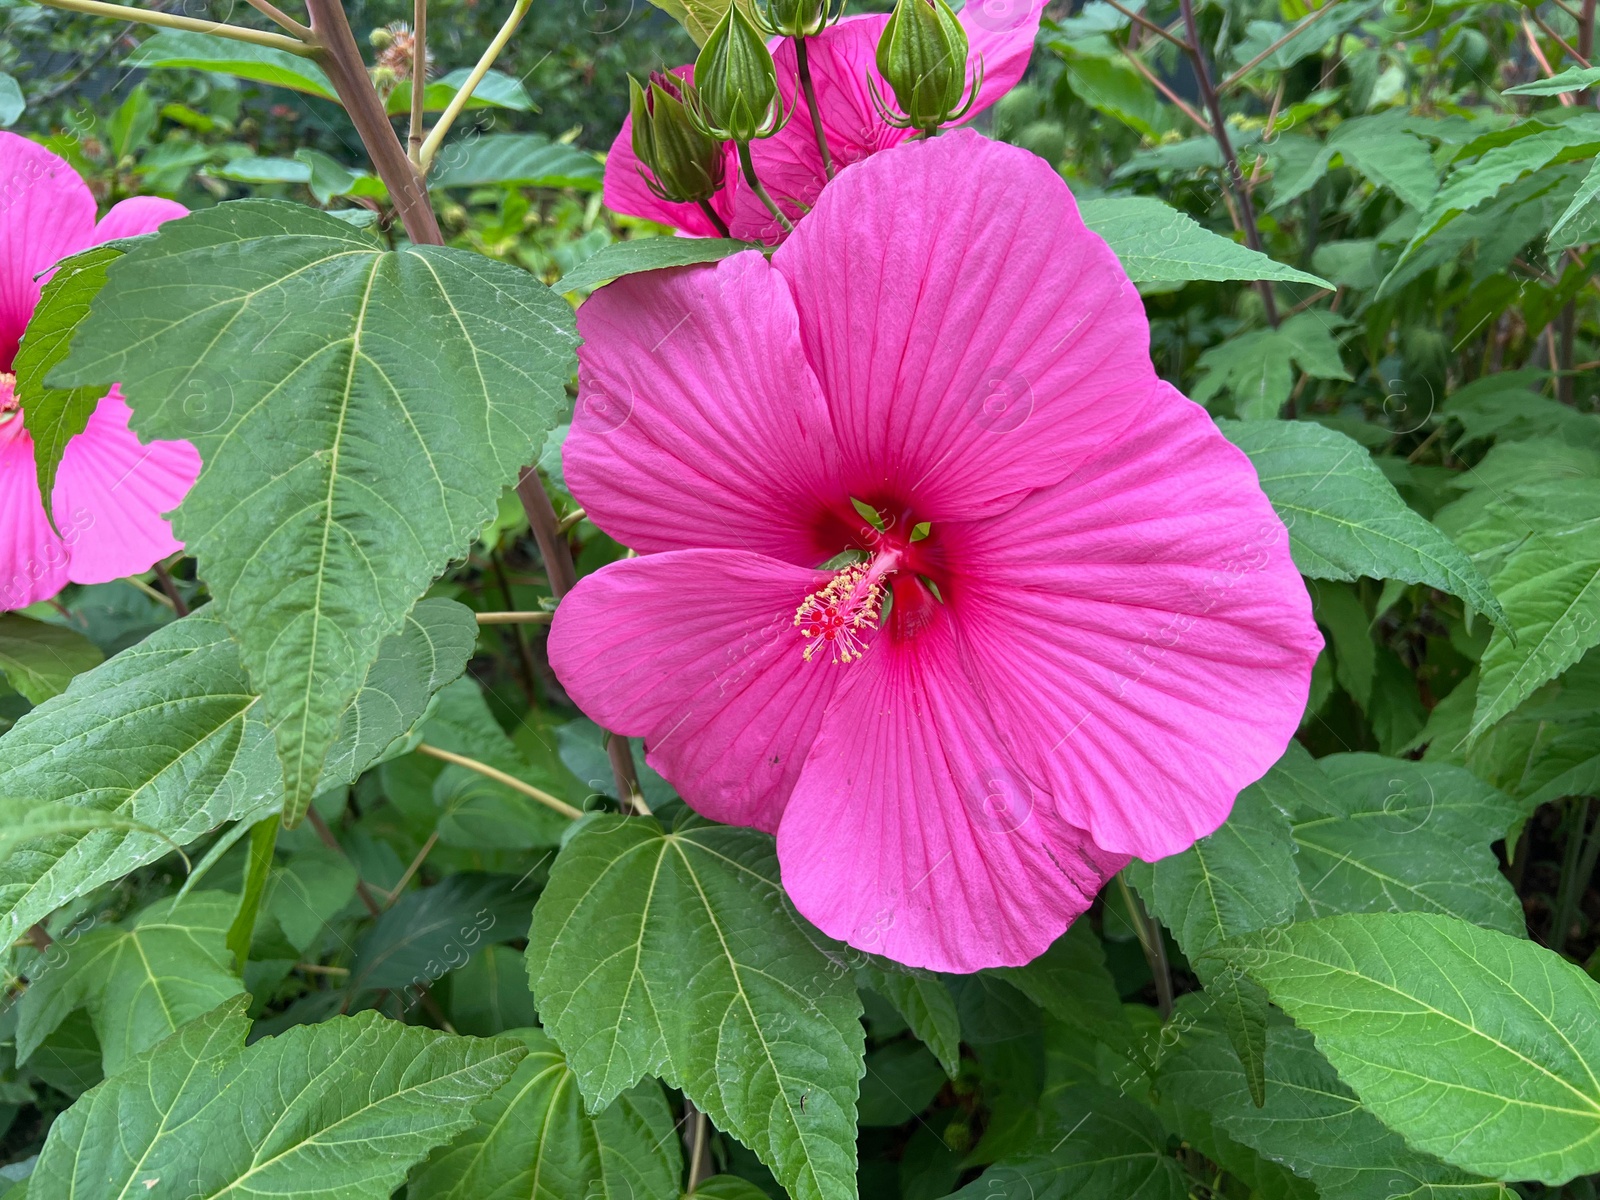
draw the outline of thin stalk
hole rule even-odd
[[[578,508],[560,520],[557,529],[560,534],[564,536],[572,529],[576,527],[587,515],[584,509]]]
[[[537,671],[526,633],[521,623],[512,623],[514,637],[523,674],[523,689],[530,708],[537,703],[538,693]],[[497,549],[490,552],[490,559],[507,605],[513,603],[510,583],[505,570],[503,559]]]
[[[1554,77],[1555,72],[1538,42],[1525,10],[1521,15],[1521,24],[1531,52],[1546,78]],[[1558,93],[1557,98],[1563,107],[1573,106],[1575,102],[1571,93]]]
[[[440,837],[436,828],[428,838],[393,889],[388,892],[386,906],[392,905],[410,883],[437,842]]]
[[[1139,26],[1149,30],[1185,52],[1189,51],[1188,43],[1158,24],[1152,22],[1135,11],[1125,7],[1116,0],[1106,0],[1112,7]]]
[[[306,42],[279,34],[226,24],[94,0],[39,0],[47,6],[92,15],[155,26],[216,35],[284,51],[304,57],[312,57],[316,49]]]
[[[175,581],[165,566],[159,562],[153,565],[153,570],[163,590],[171,602],[171,607],[179,618],[189,615],[189,608],[183,599]]]
[[[757,177],[748,142],[736,143],[739,158],[746,180],[752,189],[768,210],[779,222],[786,231],[792,232],[794,226],[769,195]]]
[[[427,0],[414,0],[413,21],[413,52],[411,70],[411,97],[407,144],[408,156],[413,163],[418,163],[423,137],[425,102],[427,52],[426,48]]]
[[[826,179],[834,178],[835,170],[821,118],[811,74],[805,37],[795,37],[798,74],[808,107],[815,140],[822,157]]]
[[[1223,80],[1217,90],[1224,95],[1240,82],[1249,72],[1293,38],[1334,10],[1338,5],[1326,4],[1323,8],[1316,10],[1254,57]],[[1191,37],[1195,36],[1191,29]]]
[[[1137,935],[1150,967],[1156,988],[1159,1013],[1163,1021],[1170,1019],[1173,1010],[1174,990],[1170,966],[1168,962],[1160,926],[1147,912],[1140,898],[1120,872],[1117,881],[1128,910],[1135,919]]]
[[[243,890],[237,911],[226,936],[226,947],[233,952],[236,971],[243,973],[267,880],[272,866],[276,841],[281,824],[279,814],[273,814],[251,827],[249,856]]]
[[[473,771],[529,797],[568,818],[575,820],[583,816],[582,811],[553,795],[480,761],[424,743],[415,746],[416,752]]]
[[[246,0],[252,7],[301,40],[308,43],[314,42],[314,36],[310,28],[289,16],[267,0]]]
[[[1207,119],[1180,97],[1145,64],[1140,57],[1124,47],[1123,53],[1128,62],[1171,103],[1198,125],[1204,132],[1211,133],[1211,126]]]
[[[730,238],[731,234],[727,225],[711,206],[708,200],[701,199],[697,204],[716,230],[719,237]]]
[[[690,1125],[689,1138],[689,1169],[688,1188],[691,1195],[709,1174],[709,1159],[707,1153],[709,1121],[705,1113],[698,1108],[685,1096],[686,1117]]]
[[[322,843],[354,866],[355,865],[345,850],[314,806],[307,810],[307,820]],[[379,917],[383,910],[372,890],[358,874],[356,885],[357,894],[372,917]]]
[[[560,523],[536,469],[531,467],[524,469],[516,488],[544,562],[547,580],[558,603],[576,583],[576,572],[567,540],[560,530]],[[618,735],[610,735],[607,747],[619,800],[638,811],[639,806],[635,799],[640,792],[627,739]]]
[[[1539,16],[1535,12],[1531,17],[1542,31],[1552,38],[1567,56],[1577,60],[1581,66],[1587,69],[1592,65],[1587,57],[1575,49]]]
[[[1204,104],[1211,117],[1211,131],[1222,153],[1229,185],[1238,207],[1241,224],[1248,246],[1260,254],[1264,251],[1249,190],[1245,185],[1236,154],[1227,130],[1220,96],[1213,82],[1212,68],[1201,42],[1192,0],[1180,0],[1180,6],[1187,32],[1197,81]],[[1271,281],[1257,281],[1267,321],[1275,330],[1280,323]]]
[[[512,11],[469,75],[421,146],[417,160],[422,172],[426,173],[444,137],[519,26],[531,4],[531,0],[517,0]]]
[[[501,612],[483,612],[475,615],[479,625],[525,624],[549,624],[553,619],[553,613],[542,611],[505,611]]]
[[[1574,819],[1568,835],[1550,934],[1550,948],[1560,954],[1564,949],[1581,896],[1586,890],[1600,852],[1600,821],[1592,831],[1587,828],[1593,801],[1591,797],[1584,797],[1574,810]]]
[[[322,46],[316,58],[325,69],[399,215],[409,240],[418,245],[443,245],[443,240],[427,189],[398,138],[370,78],[340,0],[306,0],[312,26]]]

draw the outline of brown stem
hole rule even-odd
[[[354,866],[347,853],[319,813],[312,807],[307,810],[307,819],[319,839],[330,849],[334,851]],[[382,909],[377,899],[364,880],[358,874],[356,886],[357,893],[371,916],[375,918],[381,915]]]
[[[1596,0],[1584,0],[1581,15],[1578,19],[1577,48],[1580,55],[1586,59],[1591,57],[1593,52],[1596,11]]]
[[[1211,131],[1223,156],[1229,187],[1236,201],[1243,231],[1249,247],[1259,253],[1265,253],[1249,191],[1245,184],[1226,124],[1220,97],[1215,86],[1210,62],[1201,43],[1192,0],[1179,0],[1186,28],[1197,81],[1205,106],[1211,117]],[[1256,285],[1262,298],[1265,316],[1270,326],[1276,329],[1280,323],[1271,281],[1261,280]]]
[[[1222,81],[1217,90],[1223,94],[1227,93],[1255,67],[1293,38],[1334,10],[1337,6],[1329,4],[1311,14]],[[1191,28],[1191,39],[1195,36]]]
[[[1187,53],[1189,49],[1188,44],[1182,39],[1176,36],[1160,25],[1152,22],[1135,11],[1125,7],[1116,0],[1106,0],[1112,7],[1123,15],[1127,17],[1136,25],[1149,30]]]
[[[1525,11],[1521,16],[1521,24],[1531,52],[1546,78],[1553,77],[1555,73],[1536,37]],[[1563,107],[1572,107],[1575,102],[1571,93],[1559,93],[1557,98]]]
[[[268,0],[246,0],[252,7],[303,41],[309,43],[315,39],[311,29],[285,14]]]
[[[372,84],[340,0],[306,0],[312,28],[320,42],[316,58],[325,69],[399,215],[410,241],[420,245],[444,245],[428,192],[389,121],[382,102]]]
[[[1564,53],[1578,61],[1581,66],[1587,69],[1592,65],[1586,55],[1576,50],[1538,15],[1533,13],[1533,19],[1543,31],[1559,45]]]
[[[189,615],[189,609],[178,588],[175,581],[165,566],[160,563],[153,564],[153,570],[163,590],[172,603],[173,610],[177,616],[181,618]]]
[[[1200,127],[1203,131],[1210,132],[1211,128],[1207,119],[1180,97],[1145,64],[1140,57],[1125,48],[1123,52],[1128,62],[1169,101]]]

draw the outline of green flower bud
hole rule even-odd
[[[775,66],[761,33],[733,1],[703,46],[694,66],[693,110],[702,131],[711,137],[743,143],[772,135],[782,124],[777,108],[777,86]]]
[[[968,38],[956,15],[945,0],[898,0],[878,44],[876,59],[879,72],[892,88],[903,117],[890,112],[873,84],[873,94],[884,118],[894,125],[930,132],[967,114],[975,100],[981,80],[981,66],[975,74],[968,94],[967,62]]]
[[[842,3],[837,13],[829,11],[833,8],[832,0],[766,0],[761,15],[761,22],[766,32],[774,36],[797,37],[812,37],[837,20],[843,11]]]
[[[683,100],[682,81],[672,75],[653,72],[646,88],[630,76],[630,104],[633,150],[654,178],[645,180],[653,193],[668,202],[694,202],[709,199],[723,186],[725,163],[720,141],[705,134],[694,122]]]

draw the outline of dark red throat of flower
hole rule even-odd
[[[876,637],[884,634],[900,642],[914,637],[936,617],[943,599],[937,585],[930,582],[935,566],[926,543],[870,529],[861,541],[868,558],[840,569],[825,585],[806,596],[795,613],[794,625],[804,641],[803,656],[808,662],[820,655],[835,663],[847,664],[861,659]]]

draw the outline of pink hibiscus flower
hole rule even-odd
[[[806,43],[818,106],[835,170],[912,138],[916,131],[896,128],[883,121],[874,104],[869,81],[892,103],[893,92],[876,68],[876,51],[888,14],[863,14],[844,18]],[[781,100],[791,119],[776,135],[750,144],[757,174],[767,191],[792,220],[811,210],[828,179],[799,80],[794,42],[776,38],[772,44]],[[993,104],[1016,84],[1027,67],[1046,0],[970,0],[958,15],[969,37],[969,65],[983,61],[982,85],[969,117]],[[608,155],[602,198],[612,211],[648,218],[696,236],[716,236],[718,232],[697,205],[665,202],[651,192],[632,148],[631,119],[626,119]],[[743,181],[732,144],[725,145],[727,185],[710,203],[735,238],[777,244],[788,234]],[[692,79],[691,64],[674,69],[677,75]]]
[[[1132,855],[1152,860],[1181,850],[1225,820],[1236,794],[1279,758],[1300,721],[1320,640],[1281,525],[1244,454],[1225,440],[1204,411],[1154,375],[1142,302],[1110,250],[1084,225],[1060,176],[1028,153],[963,130],[901,147],[844,170],[770,262],[750,251],[709,266],[629,277],[598,291],[580,310],[580,395],[564,458],[566,480],[597,525],[641,554],[585,577],[555,614],[550,660],[571,697],[605,727],[646,740],[649,761],[706,817],[776,832],[783,883],[800,911],[830,936],[913,965],[956,971],[1025,963],[1044,951]],[[852,548],[860,561],[833,572],[821,566]]]
[[[114,385],[99,403],[83,432],[69,441],[54,484],[48,520],[38,486],[33,442],[15,390],[14,364],[20,342],[53,264],[90,246],[116,238],[143,234],[188,211],[180,204],[157,198],[133,198],[117,204],[96,224],[94,196],[66,161],[30,140],[0,132],[0,610],[21,608],[57,594],[68,582],[99,583],[148,570],[153,563],[182,549],[162,514],[178,506],[199,473],[200,459],[188,442],[141,443],[129,427],[130,411]]]

